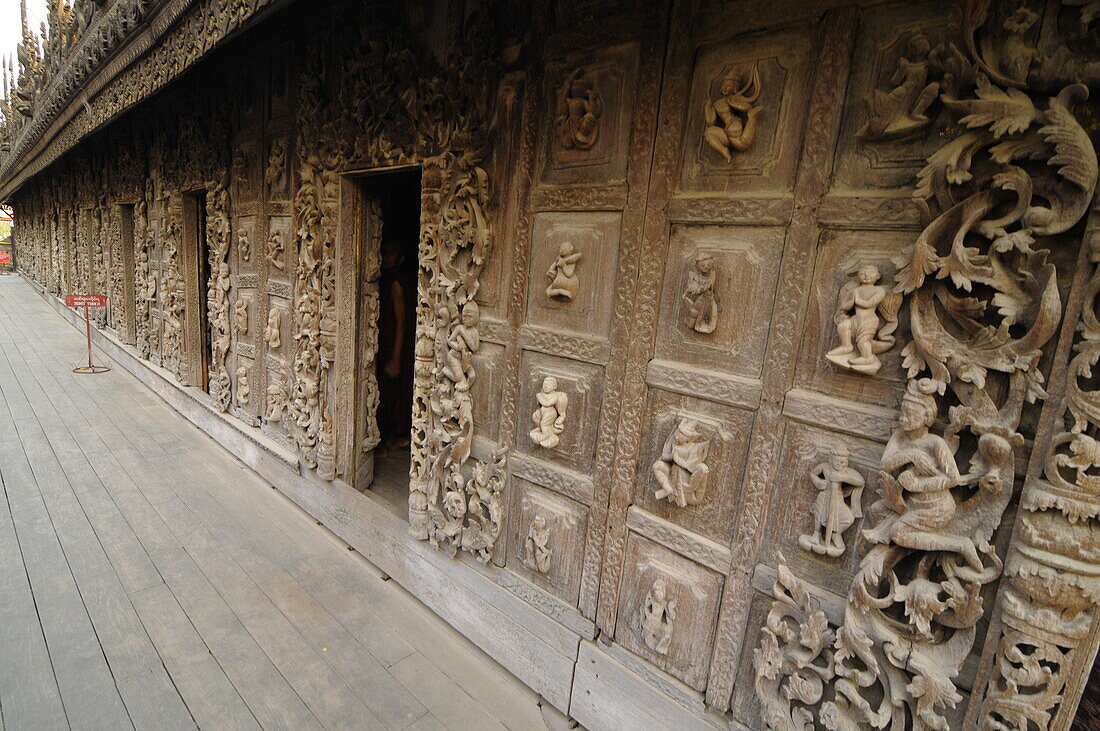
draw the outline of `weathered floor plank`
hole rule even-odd
[[[76,376],[68,370],[79,358],[84,339],[19,278],[0,276],[0,434],[0,535],[0,654],[19,661],[0,665],[0,728],[130,727],[159,728],[543,728],[535,695],[380,572],[355,554],[120,368],[98,376]]]

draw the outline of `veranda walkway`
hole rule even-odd
[[[245,728],[468,729],[545,727],[535,695],[404,591],[308,517],[120,368],[100,375],[74,375],[69,368],[80,361],[85,339],[18,276],[0,276],[0,701],[0,729]]]

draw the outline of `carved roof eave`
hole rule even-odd
[[[43,110],[55,105],[47,103],[36,108],[34,116],[13,143],[11,152],[0,161],[0,201],[6,200],[24,184],[94,132],[104,127],[128,110],[151,97],[188,70],[228,38],[257,21],[257,16],[290,2],[285,0],[237,0],[238,13],[231,28],[225,28],[221,36],[192,57],[173,66],[169,75],[143,87],[136,85],[133,93],[117,95],[123,102],[100,120],[89,118],[89,103],[109,92],[133,83],[136,63],[152,51],[168,48],[172,34],[188,32],[185,25],[177,22],[190,10],[199,11],[202,6],[213,4],[226,7],[224,0],[162,0],[149,8],[144,18],[89,76],[79,88],[59,102],[59,110],[49,115]],[[61,69],[47,88],[40,93],[47,95],[58,92],[68,66]],[[96,41],[98,25],[94,22],[81,38],[81,43]],[[75,62],[81,53],[79,48],[71,54],[67,63]],[[99,23],[106,22],[107,18],[99,17]]]

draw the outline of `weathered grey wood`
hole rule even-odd
[[[21,443],[9,437],[0,442],[0,463],[8,502],[26,569],[35,597],[38,614],[67,716],[74,725],[92,728],[123,728],[131,725],[88,614],[28,462],[44,456],[24,452]],[[7,435],[16,434],[14,414],[19,405],[19,398],[12,391],[5,391],[6,409],[0,409],[0,430]]]

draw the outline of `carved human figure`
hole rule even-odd
[[[249,300],[243,298],[236,300],[234,306],[234,327],[237,332],[241,334],[247,334],[249,327]]]
[[[931,378],[910,380],[901,404],[898,426],[888,442],[881,461],[880,486],[884,497],[897,513],[896,517],[884,519],[872,529],[864,531],[865,538],[873,542],[887,544],[891,542],[904,547],[926,551],[953,551],[959,553],[977,570],[982,570],[982,565],[973,537],[968,535],[953,535],[944,530],[953,520],[957,512],[957,506],[951,490],[960,485],[961,479],[952,448],[944,438],[929,431],[938,412],[934,395],[943,384]]]
[[[849,454],[846,446],[840,445],[834,449],[829,461],[817,464],[810,472],[810,480],[819,492],[814,504],[813,513],[816,523],[814,530],[799,537],[799,544],[806,550],[832,557],[840,556],[846,549],[843,533],[862,515],[861,499],[865,483],[863,476],[849,465]]]
[[[652,472],[659,486],[655,493],[656,499],[665,499],[680,507],[701,504],[705,497],[709,482],[709,468],[705,463],[709,449],[709,441],[701,434],[698,423],[692,419],[685,418],[678,423],[664,443],[660,457],[652,464]]]
[[[592,147],[597,140],[603,105],[601,96],[586,77],[583,69],[575,69],[567,79],[555,122],[559,144],[564,148],[586,150]]]
[[[269,375],[269,381],[267,392],[266,412],[264,417],[265,421],[273,423],[281,421],[287,404],[287,380],[285,375],[276,372]]]
[[[246,262],[250,261],[251,253],[251,242],[250,233],[247,228],[242,227],[238,232],[237,240],[238,254],[241,261]]]
[[[643,607],[642,630],[643,641],[645,645],[655,652],[664,655],[669,652],[673,631],[673,623],[676,617],[677,600],[668,596],[667,584],[663,578],[657,578],[653,583],[645,599]]]
[[[267,240],[266,257],[267,261],[278,270],[284,270],[284,245],[282,232],[279,230],[273,230]]]
[[[549,546],[551,535],[550,526],[545,516],[540,512],[535,515],[529,528],[525,542],[525,553],[523,561],[525,566],[538,573],[547,574],[550,570],[552,561],[553,549]]]
[[[547,277],[549,284],[546,293],[549,298],[567,301],[571,301],[576,297],[579,287],[579,278],[577,274],[577,264],[582,257],[571,242],[564,242],[559,247],[557,257],[548,270]]]
[[[242,405],[247,405],[249,401],[250,393],[248,374],[247,368],[243,365],[238,367],[236,371],[237,391],[238,402]]]
[[[532,415],[532,420],[535,426],[529,433],[532,440],[541,446],[547,448],[554,448],[559,444],[564,425],[568,403],[568,395],[558,389],[557,379],[551,376],[544,377],[541,391],[535,395],[539,405]]]
[[[940,84],[935,81],[929,82],[929,58],[932,52],[931,44],[923,34],[915,33],[907,39],[904,52],[898,59],[896,69],[890,81],[894,88],[888,91],[875,89],[868,100],[869,118],[857,136],[877,140],[895,139],[920,131],[930,124],[931,120],[926,113],[939,94]]]
[[[480,340],[477,327],[480,317],[479,306],[472,300],[462,306],[459,322],[454,326],[448,339],[444,365],[441,371],[444,376],[453,382],[455,391],[460,392],[468,391],[472,385],[471,372],[471,356],[480,348]]]
[[[829,361],[843,368],[864,374],[872,375],[878,372],[882,365],[878,355],[890,349],[895,343],[894,331],[897,325],[897,310],[900,305],[900,295],[888,293],[885,287],[879,285],[880,273],[875,265],[865,265],[858,270],[855,281],[849,281],[842,289],[837,313],[834,317],[840,344],[825,355]]]
[[[272,143],[267,167],[265,171],[265,180],[269,186],[275,186],[281,179],[285,170],[286,158],[286,153],[284,145],[281,139],[275,139]]]
[[[732,162],[734,153],[744,152],[750,147],[755,137],[758,115],[764,110],[764,106],[756,104],[761,92],[761,85],[758,65],[754,62],[748,69],[738,66],[731,69],[721,81],[717,97],[707,100],[704,110],[705,127],[703,137],[706,143],[721,155],[727,163]]]
[[[689,270],[683,300],[687,308],[687,326],[700,334],[710,334],[716,329],[720,308],[719,299],[714,290],[717,271],[714,256],[707,252],[699,252],[695,257],[693,266]]]
[[[281,338],[280,334],[281,326],[281,311],[277,308],[270,308],[268,315],[267,322],[264,333],[265,340],[269,348],[276,349],[280,347],[281,343]]]

